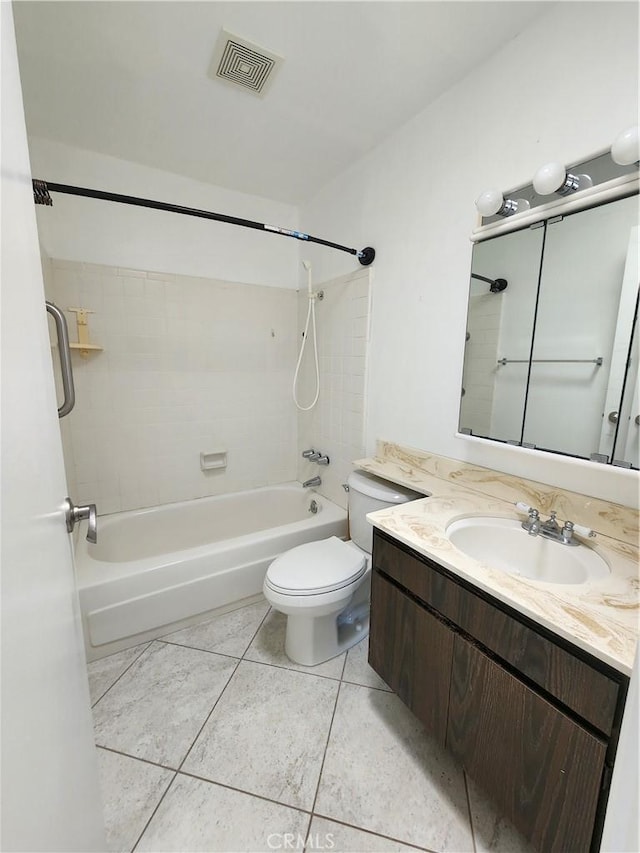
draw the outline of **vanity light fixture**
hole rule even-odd
[[[533,186],[538,195],[549,195],[555,193],[563,196],[593,186],[591,178],[585,174],[575,174],[568,172],[560,162],[551,162],[539,168],[533,179]]]
[[[493,188],[485,191],[476,199],[475,204],[478,211],[483,217],[487,217],[495,215],[505,216],[509,216],[524,210],[529,209],[529,202],[523,199],[505,199],[501,191]]]
[[[611,148],[611,156],[614,162],[624,166],[640,162],[640,149],[639,128],[637,125],[628,128],[621,132],[615,139]]]

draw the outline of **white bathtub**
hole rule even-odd
[[[86,521],[81,525],[75,553],[77,579],[88,660],[92,660],[191,624],[211,612],[233,609],[234,604],[260,598],[266,569],[276,556],[299,544],[335,535],[345,539],[347,532],[347,511],[295,482],[228,495],[200,499],[99,517],[97,545],[86,543]],[[316,502],[317,513],[310,511],[311,500]]]

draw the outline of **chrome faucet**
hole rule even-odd
[[[562,528],[558,524],[555,511],[551,511],[547,521],[541,522],[538,510],[523,503],[518,502],[514,505],[522,511],[527,511],[528,519],[522,522],[522,528],[527,531],[530,536],[539,536],[567,545],[579,545],[580,543],[573,538],[574,532],[582,536],[592,538],[596,536],[595,532],[589,528],[584,527],[567,520]]]
[[[321,478],[318,476],[316,476],[302,483],[304,488],[320,486],[321,484]]]
[[[302,457],[309,461],[316,462],[320,465],[329,465],[330,461],[329,457],[319,452],[312,449],[302,451]]]
[[[522,528],[527,531],[530,536],[537,536],[541,531],[541,526],[539,512],[536,508],[529,508],[528,513],[528,520],[522,523]]]
[[[550,516],[541,526],[541,532],[544,532],[550,534],[549,538],[557,538],[560,534],[560,528],[556,520],[556,511],[551,511]]]

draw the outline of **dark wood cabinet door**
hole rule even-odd
[[[446,624],[416,603],[374,570],[372,574],[372,597],[369,648],[369,663],[412,711],[442,746],[445,742],[454,633]]]
[[[537,849],[549,853],[579,853],[590,850],[606,752],[606,744],[583,728],[461,636],[455,636],[449,713],[446,744],[472,777],[494,801],[496,805]]]

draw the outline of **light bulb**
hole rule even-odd
[[[539,168],[533,179],[533,185],[536,192],[540,195],[548,195],[554,193],[564,196],[593,186],[593,182],[589,175],[583,174],[575,174],[568,172],[562,164],[557,162],[551,162]]]
[[[478,212],[484,217],[495,215],[500,211],[504,204],[504,198],[502,192],[493,188],[485,191],[478,197],[475,203]]]
[[[530,208],[529,202],[525,199],[505,199],[501,191],[495,189],[490,189],[485,191],[477,198],[475,203],[478,211],[483,217],[487,217],[495,215],[505,216],[509,216]]]
[[[614,162],[620,165],[630,165],[640,160],[640,151],[639,130],[638,126],[632,126],[621,132],[615,139],[611,148],[611,156]]]
[[[539,168],[535,174],[533,181],[533,185],[536,192],[540,195],[548,195],[558,191],[564,185],[567,175],[565,167],[560,162],[551,162]]]

